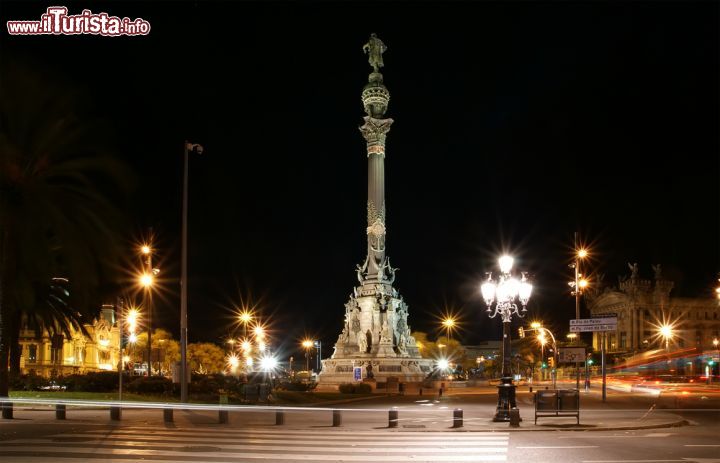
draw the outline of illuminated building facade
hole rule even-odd
[[[664,348],[666,339],[661,333],[661,327],[666,326],[671,336],[668,340],[669,349],[687,349],[698,354],[715,350],[713,340],[720,339],[720,307],[716,298],[694,298],[670,297],[675,282],[664,279],[659,265],[653,267],[655,274],[654,279],[646,279],[639,277],[636,264],[631,267],[632,273],[629,277],[621,278],[617,287],[605,287],[599,291],[587,291],[586,295],[591,317],[616,316],[618,320],[617,331],[608,333],[607,344],[608,351],[620,354],[631,354],[650,349]],[[596,332],[593,336],[593,347],[599,351],[601,335]]]
[[[21,329],[19,341],[21,348],[21,357],[20,362],[22,374],[34,374],[46,377],[101,371],[116,370],[119,362],[119,329],[116,321],[114,305],[103,305],[100,315],[90,324],[85,325],[88,336],[77,330],[71,330],[71,338],[60,335],[53,336],[46,331],[39,334],[29,329]]]

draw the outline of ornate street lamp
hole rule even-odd
[[[510,409],[517,409],[515,397],[515,387],[511,373],[511,361],[510,328],[511,320],[513,315],[522,318],[527,310],[526,307],[532,291],[532,285],[528,282],[525,271],[521,275],[521,279],[517,278],[510,273],[513,265],[513,258],[509,256],[504,256],[499,259],[499,263],[501,272],[497,282],[493,280],[492,274],[488,273],[488,280],[481,285],[481,291],[487,307],[487,313],[490,319],[500,315],[503,322],[503,358],[501,383],[498,387],[498,400],[497,409],[492,421],[510,421]],[[522,308],[518,308],[518,301]]]

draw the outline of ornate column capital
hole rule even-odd
[[[358,128],[367,142],[368,157],[372,154],[378,154],[384,157],[385,151],[384,147],[385,143],[386,135],[389,131],[394,120],[389,118],[385,119],[378,119],[368,116],[364,117],[365,124]]]

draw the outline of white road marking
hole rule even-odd
[[[244,461],[272,460],[286,462],[344,462],[351,463],[414,462],[469,462],[473,463],[507,461],[509,433],[476,433],[365,431],[318,429],[304,431],[255,428],[220,428],[176,429],[159,427],[94,429],[78,433],[60,433],[35,439],[29,438],[5,440],[0,448],[0,459],[21,463],[44,463],[51,460],[60,463],[106,463],[112,460],[154,462],[173,460],[179,462],[208,463],[218,459]]]
[[[685,463],[688,461],[684,459],[682,460],[660,460],[655,459],[651,460],[583,460],[583,463],[661,463],[678,462]]]
[[[575,449],[594,448],[598,448],[598,446],[518,446],[517,449]]]
[[[157,451],[142,449],[102,449],[102,453],[96,460],[104,462],[111,461],[113,456],[134,456],[143,461],[153,460],[152,456],[178,457],[192,458],[193,463],[197,463],[204,457],[238,458],[240,462],[246,459],[283,460],[296,461],[300,460],[321,461],[346,461],[361,462],[370,461],[374,462],[393,461],[424,461],[453,462],[506,461],[507,456],[498,454],[492,455],[421,455],[413,454],[412,449],[401,449],[408,455],[373,455],[325,454],[321,453],[305,454],[294,453],[289,455],[285,450],[281,453],[249,453],[211,452]],[[40,452],[37,447],[24,447],[17,449],[0,451],[0,455],[11,455],[14,461],[18,461],[18,456],[12,452],[28,452],[28,456],[35,456]],[[63,458],[62,453],[75,454],[80,452],[76,449],[55,448],[47,452],[52,454],[51,459]],[[92,461],[90,458],[83,461]],[[344,451],[348,451],[347,447]]]

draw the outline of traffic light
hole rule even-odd
[[[548,359],[548,363],[551,368],[554,368],[555,366],[555,361],[554,357],[549,357]]]
[[[524,328],[523,327],[519,327],[518,332],[519,330],[519,336],[520,338],[524,338],[525,336]]]
[[[591,358],[588,358],[587,363],[590,366],[592,366],[594,362],[595,361]]]
[[[542,362],[541,368],[542,367],[543,369],[547,368],[547,364],[546,362]]]

